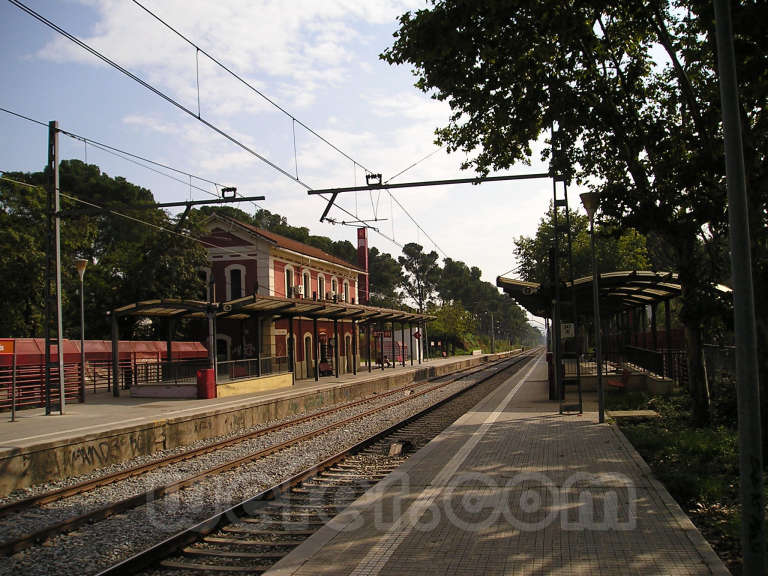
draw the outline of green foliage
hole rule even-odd
[[[403,256],[398,257],[398,261],[403,269],[403,274],[400,285],[405,292],[416,304],[419,312],[423,312],[433,296],[440,278],[440,269],[438,263],[438,254],[434,251],[425,254],[422,246],[416,243],[408,243],[403,248]]]
[[[728,561],[731,569],[738,574],[740,559],[738,499],[738,467],[737,432],[731,428],[720,426],[709,428],[692,426],[691,399],[687,396],[674,396],[670,398],[653,397],[648,405],[660,413],[661,418],[650,422],[622,423],[621,429],[651,467],[656,476],[705,534],[720,556]]]
[[[76,257],[89,259],[85,277],[85,313],[88,338],[110,338],[110,327],[106,312],[115,307],[147,298],[168,297],[196,298],[203,288],[196,272],[208,262],[203,247],[181,234],[172,234],[162,229],[174,229],[176,224],[165,212],[153,207],[152,192],[131,184],[121,177],[111,178],[96,167],[74,159],[60,163],[60,185],[64,214],[61,227],[63,325],[66,337],[79,337],[79,279],[73,262]],[[0,180],[0,244],[3,254],[0,258],[0,276],[10,279],[5,297],[0,304],[0,334],[12,337],[39,337],[43,335],[43,300],[45,267],[46,193],[42,188],[33,189]],[[46,181],[45,173],[19,174],[8,175],[14,179],[39,185]],[[86,206],[69,198],[73,197],[114,211],[75,212]],[[127,320],[123,328],[128,336],[136,325]],[[146,221],[154,226],[146,226],[116,213]],[[195,231],[187,226],[177,230],[189,234]]]
[[[437,316],[436,320],[430,324],[429,330],[430,338],[437,339],[451,343],[454,346],[465,348],[464,343],[467,336],[473,330],[475,323],[474,316],[469,312],[458,302],[448,304],[444,304],[438,308],[429,311]]]
[[[483,173],[530,161],[533,142],[549,134],[542,156],[555,172],[601,193],[604,218],[654,238],[654,247],[668,253],[684,287],[682,316],[688,330],[691,388],[698,420],[704,424],[708,410],[700,357],[703,323],[725,312],[707,287],[728,280],[726,196],[719,85],[714,54],[716,44],[712,3],[695,0],[671,0],[651,3],[559,2],[433,0],[431,7],[402,15],[393,46],[381,55],[390,63],[415,66],[416,86],[452,107],[447,126],[437,130],[437,142],[465,155],[464,167]],[[764,190],[768,175],[768,37],[761,23],[768,19],[768,3],[745,2],[732,4],[739,91],[756,292],[762,295],[768,288],[768,200]],[[768,302],[758,298],[761,380],[768,382]],[[763,395],[763,417],[768,416],[768,393]]]
[[[402,269],[400,263],[387,253],[381,253],[376,247],[369,247],[369,279],[370,303],[375,306],[390,307],[398,307],[401,303],[401,298],[398,289],[402,282]]]
[[[645,237],[632,228],[621,228],[614,225],[607,224],[602,226],[596,226],[595,235],[596,258],[600,272],[609,272],[623,270],[645,270],[651,268]],[[545,283],[549,281],[549,251],[552,245],[553,229],[551,203],[550,210],[546,217],[541,219],[535,237],[532,238],[521,236],[515,240],[514,253],[520,264],[517,272],[524,280]],[[588,217],[584,214],[571,213],[570,224],[572,247],[573,275],[574,279],[591,275],[591,242]],[[560,258],[560,278],[568,279],[568,261],[564,258]]]

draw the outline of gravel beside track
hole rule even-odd
[[[464,379],[395,407],[330,432],[273,455],[207,479],[181,491],[97,523],[80,527],[77,531],[57,537],[7,557],[0,557],[0,574],[91,574],[143,549],[181,529],[249,497],[367,437],[467,386],[481,377],[468,375]],[[142,476],[129,479],[34,510],[8,516],[0,524],[3,541],[45,526],[55,521],[66,518],[169,482],[189,476],[195,472],[243,456],[261,447],[277,443],[370,409],[378,403],[384,404],[407,394],[405,390],[395,395],[341,411],[332,415],[276,432],[191,460],[168,466]]]
[[[247,428],[238,429],[226,434],[199,441],[172,449],[157,451],[151,454],[137,457],[123,462],[113,464],[85,474],[65,478],[17,490],[4,497],[0,497],[1,506],[58,489],[72,486],[81,482],[104,477],[110,474],[127,470],[134,467],[160,461],[169,457],[187,452],[246,434],[271,427],[276,425],[288,423],[300,417],[310,416],[334,408],[342,407],[350,402],[343,402],[324,405],[309,411],[296,413],[286,417],[272,420]],[[388,392],[414,390],[440,381],[448,377],[439,378],[411,383],[399,388],[394,388]],[[368,396],[368,400],[374,400],[384,397],[384,394]],[[460,375],[461,371],[448,375],[455,377]]]

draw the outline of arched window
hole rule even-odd
[[[336,278],[332,278],[331,285],[332,283],[332,285],[331,289],[334,294],[334,295],[338,296],[338,287]]]
[[[346,304],[350,302],[349,295],[349,285],[348,281],[345,280],[343,284],[343,300]]]
[[[225,269],[226,291],[226,300],[232,300],[243,297],[245,293],[246,272],[244,266],[240,264],[230,264]]]
[[[286,297],[293,297],[293,288],[294,284],[293,277],[293,270],[291,266],[286,266],[285,271],[285,293]]]
[[[326,296],[325,287],[325,279],[323,275],[319,274],[318,275],[318,298],[323,300]]]
[[[305,298],[311,298],[311,277],[309,271],[303,271],[303,290]]]

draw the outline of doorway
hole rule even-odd
[[[306,370],[306,378],[312,378],[314,374],[313,358],[312,347],[312,339],[310,335],[306,335],[304,341],[304,355]]]

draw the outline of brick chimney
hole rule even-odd
[[[366,273],[369,271],[368,248],[367,228],[357,228],[358,254],[358,266],[363,269]],[[369,278],[367,274],[358,274],[358,297],[361,304],[369,304]]]

